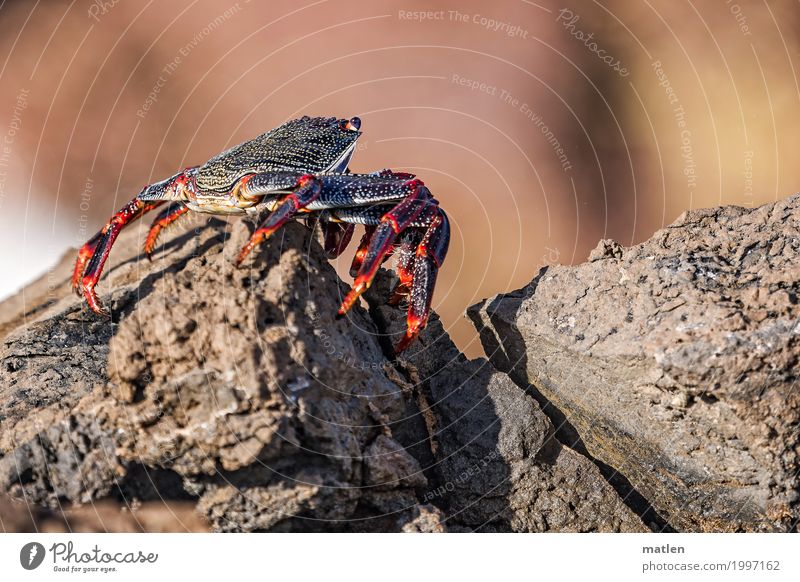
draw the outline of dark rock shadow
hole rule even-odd
[[[140,501],[155,500],[188,500],[197,498],[185,490],[182,477],[174,471],[167,469],[149,467],[139,463],[133,463],[128,466],[124,477],[116,482],[116,497],[127,505],[133,498]]]
[[[456,348],[435,313],[418,340],[405,352],[396,357],[392,346],[405,331],[405,310],[385,305],[395,276],[386,270],[381,270],[366,297],[370,307],[369,312],[378,329],[378,341],[407,384],[407,409],[404,418],[390,427],[394,436],[420,463],[428,482],[427,490],[420,492],[420,503],[438,506],[447,516],[446,526],[451,531],[511,531],[511,513],[508,497],[512,487],[510,465],[506,462],[501,440],[502,414],[508,417],[509,411],[498,411],[497,387],[491,386],[493,367],[484,359],[470,361]]]
[[[578,431],[561,410],[541,393],[535,385],[528,381],[528,362],[525,339],[517,327],[497,315],[503,301],[521,302],[535,293],[539,282],[549,270],[545,265],[527,286],[519,290],[478,303],[467,310],[467,315],[478,330],[485,353],[494,366],[508,374],[516,385],[534,398],[555,427],[554,437],[558,442],[584,456],[597,466],[604,478],[614,489],[628,508],[641,518],[644,523],[654,532],[670,532],[675,531],[623,474],[594,457],[588,450]],[[493,326],[488,326],[482,317],[487,317]]]

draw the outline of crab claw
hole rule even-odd
[[[322,225],[324,236],[324,250],[328,259],[334,259],[340,256],[350,242],[355,227],[351,224],[347,224],[336,222],[326,222]]]

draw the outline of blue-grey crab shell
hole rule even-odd
[[[361,132],[347,124],[347,120],[330,117],[306,117],[287,122],[253,139],[238,145],[212,158],[198,169],[196,184],[201,191],[227,192],[245,174],[281,171],[319,173],[331,172],[338,173],[345,170]]]

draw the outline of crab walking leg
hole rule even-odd
[[[83,289],[80,283],[88,262],[92,257],[98,244],[105,234],[106,228],[103,228],[90,238],[80,249],[78,255],[73,272],[71,282],[73,290],[80,296],[83,294]],[[150,208],[155,208],[156,204]]]
[[[111,219],[87,245],[96,239],[95,247],[80,280],[80,285],[83,295],[93,312],[103,315],[109,315],[96,296],[94,289],[101,275],[103,267],[107,259],[114,242],[122,229],[145,213],[163,204],[165,201],[144,201],[136,197],[127,204],[123,208],[113,215]],[[82,262],[79,254],[78,263]],[[76,263],[76,271],[80,265]]]
[[[388,303],[391,305],[398,305],[404,298],[410,294],[413,280],[414,267],[416,255],[416,251],[423,237],[423,232],[416,228],[407,230],[403,233],[397,254],[398,258],[396,269],[399,279],[399,281],[393,290]]]
[[[376,229],[376,225],[365,225],[365,232],[354,255],[349,272],[350,276],[355,278],[358,273],[366,255],[369,243]]]
[[[351,240],[355,225],[339,222],[326,221],[321,223],[324,236],[324,250],[328,259],[334,259],[340,256]]]
[[[322,187],[320,181],[312,175],[305,174],[298,178],[293,192],[287,195],[279,205],[253,233],[249,241],[241,250],[236,260],[237,266],[241,264],[253,249],[266,239],[308,205],[319,197]]]
[[[148,259],[152,261],[152,255],[156,245],[159,236],[162,230],[174,222],[183,215],[189,212],[189,208],[182,203],[178,202],[171,204],[160,212],[154,220],[148,233],[144,247],[144,251]]]
[[[370,242],[375,231],[380,222],[379,222],[374,225],[367,225],[365,228],[365,232],[359,244],[359,246],[354,256],[349,269],[349,273],[351,277],[356,277],[365,259]],[[393,255],[396,245],[391,245],[381,261],[382,264]]]
[[[339,315],[344,315],[355,303],[363,292],[370,286],[375,275],[386,255],[393,247],[395,238],[405,230],[420,214],[431,201],[432,197],[430,191],[420,181],[412,181],[408,185],[413,191],[390,211],[383,215],[369,242],[362,264],[355,279],[352,289],[344,299],[338,311]]]
[[[77,259],[75,264],[71,281],[72,287],[76,294],[82,295],[82,289],[80,285],[80,281],[85,269],[86,265],[94,253],[100,240],[104,234],[103,229],[94,235],[80,248]]]
[[[426,325],[429,317],[431,304],[438,271],[444,261],[449,245],[450,234],[449,221],[442,209],[438,209],[416,251],[415,257],[409,309],[407,316],[407,328],[405,334],[395,346],[395,353],[403,351],[410,345]]]

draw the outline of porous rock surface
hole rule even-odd
[[[558,436],[623,475],[672,528],[685,531],[796,531],[800,510],[800,392],[797,385],[800,348],[800,194],[756,209],[726,207],[688,212],[644,243],[625,249],[610,239],[599,244],[586,263],[575,266],[548,266],[522,290],[488,299],[469,309],[489,358],[497,369],[508,372],[520,388],[530,389],[558,423]]]
[[[356,306],[346,318],[335,319],[336,308],[347,289],[326,259],[310,229],[291,223],[258,251],[242,270],[233,268],[232,259],[250,233],[247,222],[192,217],[184,228],[176,228],[150,264],[138,254],[147,225],[131,227],[118,239],[98,291],[115,315],[114,324],[95,317],[68,289],[72,253],[43,277],[0,306],[0,490],[0,520],[4,529],[43,529],[36,515],[73,523],[82,510],[138,514],[147,507],[194,508],[202,522],[166,520],[159,529],[235,531],[635,531],[647,528],[589,459],[555,440],[553,426],[531,395],[483,360],[469,361],[455,349],[435,317],[418,345],[396,363],[385,356],[403,313],[384,306],[389,276],[383,271],[370,293],[371,309]],[[104,528],[129,530],[109,517]],[[23,507],[32,519],[17,519]]]
[[[554,439],[554,427],[532,396],[517,387],[507,374],[494,369],[484,357],[469,361],[453,344],[435,314],[418,341],[399,357],[396,364],[427,427],[429,452],[417,454],[430,470],[429,487],[422,500],[439,504],[460,528],[485,531],[644,531],[645,525],[626,505],[590,460]],[[367,298],[373,318],[386,338],[397,339],[405,329],[404,313],[385,305],[389,280],[384,278],[371,288]]]

